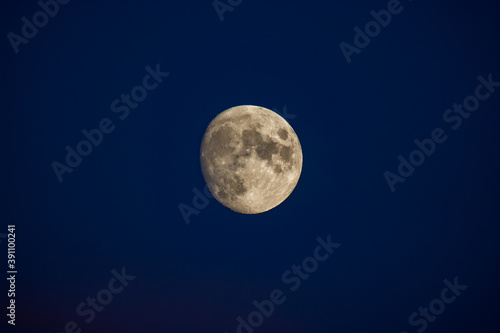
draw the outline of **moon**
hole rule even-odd
[[[256,214],[265,212],[279,205],[292,193],[298,182],[302,169],[303,158],[301,145],[295,132],[285,119],[273,111],[262,107],[250,105],[241,105],[226,110],[216,116],[209,125],[203,137],[200,150],[200,157],[201,169],[208,188],[212,194],[220,203],[236,212],[246,214]]]

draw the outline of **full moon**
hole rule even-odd
[[[205,180],[211,193],[220,203],[236,212],[246,214],[256,214],[265,212],[279,205],[291,194],[298,182],[302,168],[303,157],[300,142],[295,132],[285,119],[276,113],[266,108],[250,105],[244,105],[231,108],[224,111],[211,121],[203,137],[200,152],[201,169]]]

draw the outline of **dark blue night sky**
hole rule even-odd
[[[500,176],[500,7],[496,1],[432,1],[428,0],[332,1],[208,0],[200,1],[7,1],[0,3],[2,110],[0,141],[2,149],[0,260],[2,279],[0,332],[191,333],[345,333],[500,332]],[[301,177],[293,193],[281,205],[260,215],[241,215],[230,210],[213,199],[196,196],[205,186],[198,157],[204,131],[215,116],[230,107],[247,104],[261,106],[282,113],[300,138],[304,159]],[[15,296],[9,296],[8,247],[12,242],[7,225],[15,225]],[[15,326],[9,323],[9,303],[15,299]],[[181,203],[197,211],[185,219],[180,211]]]

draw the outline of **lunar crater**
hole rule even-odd
[[[281,128],[278,132],[278,134],[282,140],[286,140],[288,137],[288,133],[285,129]]]

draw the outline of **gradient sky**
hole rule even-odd
[[[0,332],[64,332],[66,323],[74,321],[83,332],[158,333],[168,332],[237,333],[237,317],[246,317],[277,288],[287,297],[255,332],[319,333],[416,332],[423,324],[411,325],[408,317],[441,296],[446,280],[468,286],[432,321],[427,322],[425,332],[499,332],[500,226],[500,156],[500,87],[490,93],[456,130],[442,115],[476,91],[480,76],[500,82],[500,8],[496,0],[460,1],[401,0],[398,14],[347,61],[339,45],[344,42],[355,46],[355,26],[363,30],[373,18],[369,11],[387,10],[389,1],[279,1],[245,0],[224,13],[222,22],[211,1],[69,1],[15,52],[7,34],[22,34],[23,16],[30,20],[41,8],[37,2],[8,0],[0,3],[3,111],[0,132],[2,168],[0,233],[7,234],[7,224],[15,224],[18,273],[16,283],[16,327],[10,326],[3,312]],[[272,211],[256,215],[239,215],[213,200],[186,224],[177,206],[182,203],[193,206],[193,188],[203,191],[205,185],[199,165],[199,148],[205,128],[219,112],[246,103],[296,115],[287,119],[300,139],[304,157],[302,176],[290,197]],[[436,128],[442,128],[447,138],[392,193],[383,173],[398,173],[399,155],[406,159],[417,147],[413,140],[428,140]],[[87,132],[99,127],[102,119],[109,119],[114,129],[60,182],[52,166],[54,160],[64,165],[67,145],[75,149]],[[328,238],[341,245],[293,292],[281,275],[313,254],[319,237]],[[96,297],[123,268],[133,277],[89,323],[75,309],[89,297]],[[125,102],[112,103],[142,83],[148,68],[168,72],[123,119]],[[6,271],[7,239],[0,238],[1,269]],[[8,284],[3,281],[0,302],[5,312]]]

